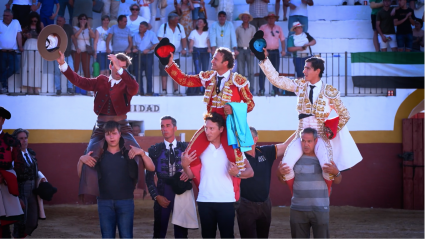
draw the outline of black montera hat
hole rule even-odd
[[[250,40],[249,44],[251,51],[255,55],[257,59],[262,60],[266,59],[265,58],[265,56],[263,48],[265,48],[267,47],[267,43],[265,39],[263,38],[264,34],[265,33],[261,30],[260,30],[255,33],[254,37]]]
[[[166,66],[168,64],[171,52],[174,53],[175,51],[175,46],[171,43],[170,43],[168,38],[162,38],[158,45],[155,48],[154,52],[155,54],[159,59],[162,65]]]
[[[1,105],[0,107],[0,117],[7,119],[10,119],[11,117],[11,113],[3,107]]]

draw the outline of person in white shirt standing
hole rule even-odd
[[[229,162],[220,140],[220,136],[224,129],[224,120],[222,116],[215,112],[204,115],[206,137],[210,143],[206,150],[200,156],[202,164],[200,171],[201,178],[200,179],[199,192],[197,200],[198,204],[198,210],[200,218],[203,238],[216,238],[217,225],[220,232],[220,238],[234,238],[234,224],[235,210],[234,206],[235,198],[235,193],[233,188],[232,177],[238,177],[242,179],[253,177],[254,173],[248,161],[244,158],[245,167],[245,171],[240,171],[236,164]],[[189,154],[188,148],[182,155],[182,165],[185,172],[190,178],[194,177],[189,165],[196,159],[196,150]]]
[[[157,34],[159,42],[163,38],[168,38],[171,44],[175,45],[175,52],[173,57],[174,61],[177,65],[180,65],[180,55],[185,55],[187,51],[187,43],[186,36],[184,28],[179,22],[179,16],[175,13],[171,12],[168,16],[168,21],[160,26]],[[167,78],[168,74],[165,70],[165,66],[159,62],[160,75],[162,80],[162,95],[167,95]],[[178,85],[175,81],[173,84],[174,88],[173,92],[174,96],[179,94],[178,89]]]
[[[308,32],[308,14],[307,5],[309,6],[313,6],[314,4],[313,0],[285,0],[284,3],[285,4],[289,6],[290,10],[289,18],[288,23],[288,29],[290,32],[289,36],[290,35],[295,33],[291,31],[291,26],[292,28],[294,22],[298,21],[302,24],[304,28],[304,32]]]
[[[99,63],[100,69],[100,74],[104,75],[109,76],[109,60],[107,59],[106,44],[106,40],[108,36],[108,32],[109,28],[108,26],[110,21],[110,17],[106,15],[101,17],[101,19],[102,25],[96,28],[95,32],[94,47],[94,59]],[[112,42],[109,42],[109,49],[113,50],[112,46]]]

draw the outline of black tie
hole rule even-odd
[[[27,161],[27,163],[29,166],[32,162],[29,157],[27,153],[24,154]]]
[[[175,162],[175,157],[173,148],[173,144],[171,143],[169,144],[170,152],[170,163],[172,166]]]
[[[313,103],[313,89],[317,86],[311,85],[310,86],[311,88],[309,94],[309,99],[311,103],[312,105]]]
[[[218,81],[216,87],[216,93],[219,94],[220,92],[220,90],[221,82],[224,77],[218,76],[217,79],[218,77]]]

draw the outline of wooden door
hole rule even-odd
[[[416,118],[411,119],[403,119],[403,195],[403,209],[409,209],[424,210],[424,119]]]

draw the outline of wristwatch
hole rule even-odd
[[[240,170],[236,176],[237,177],[239,178],[241,176],[241,172]]]
[[[339,171],[338,174],[335,175],[335,178],[340,176],[341,175],[341,171]]]

